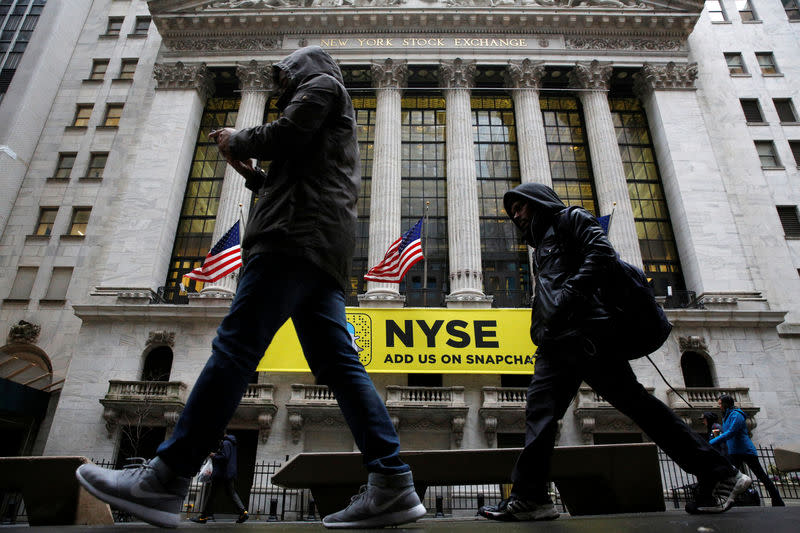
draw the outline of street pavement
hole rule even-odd
[[[721,515],[689,515],[681,511],[670,511],[659,513],[652,513],[573,517],[563,513],[559,520],[547,522],[498,523],[479,518],[427,518],[406,527],[387,529],[393,533],[407,532],[411,533],[436,532],[478,533],[493,532],[511,533],[536,531],[538,533],[710,533],[800,533],[800,505],[780,508],[762,507],[749,507],[735,508]],[[269,522],[252,519],[244,524],[236,524],[230,519],[202,525],[188,521],[182,522],[179,528],[210,532],[242,532],[263,531],[269,533],[306,533],[326,531],[320,522]],[[0,533],[9,533],[19,531],[39,533],[71,533],[75,532],[102,533],[120,532],[125,533],[153,533],[159,529],[140,523],[120,523],[113,526],[52,526],[30,527],[26,525],[0,525]]]

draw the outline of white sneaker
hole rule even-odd
[[[416,521],[427,513],[415,490],[411,472],[401,474],[387,475],[375,473],[369,473],[368,484],[362,488],[358,494],[352,497],[350,505],[343,510],[324,517],[323,525],[328,528],[376,528],[402,524]]]
[[[148,523],[162,527],[173,528],[178,526],[183,502],[189,488],[190,478],[174,475],[166,464],[157,457],[148,462],[127,466],[122,470],[105,469],[91,463],[82,465],[76,470],[76,476],[81,485],[94,496],[118,509],[128,512]]]
[[[688,502],[685,507],[686,512],[693,514],[706,514],[721,513],[727,511],[732,505],[736,497],[748,489],[752,484],[752,478],[737,471],[735,475],[717,482],[713,486],[710,491],[702,489],[702,484],[696,501]]]

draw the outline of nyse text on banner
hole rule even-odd
[[[347,309],[348,328],[362,363],[370,373],[509,373],[529,374],[533,373],[535,346],[529,338],[530,309],[487,309],[475,310],[406,308],[402,309],[376,309],[355,307]],[[258,367],[258,371],[285,372],[309,372],[292,323],[288,321],[279,331]]]

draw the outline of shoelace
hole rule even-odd
[[[353,505],[359,500],[366,495],[368,489],[368,485],[361,485],[358,493],[351,497],[350,503],[347,508],[349,508]]]

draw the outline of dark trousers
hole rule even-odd
[[[747,464],[750,470],[764,486],[769,494],[772,501],[772,506],[780,506],[785,505],[777,488],[762,467],[756,455],[744,454],[731,454],[729,457],[734,466],[741,471],[743,464]]]
[[[170,438],[159,446],[157,455],[181,475],[190,477],[196,474],[210,451],[215,449],[238,405],[266,349],[281,326],[291,317],[310,370],[318,383],[327,385],[333,393],[363,457],[367,471],[390,475],[410,471],[409,467],[399,459],[399,440],[384,403],[359,359],[347,326],[344,292],[330,276],[310,262],[296,258],[257,254],[249,258],[243,270],[236,293],[227,316],[223,320],[212,343],[212,355],[198,377]]]
[[[669,407],[647,392],[639,382],[627,361],[614,359],[611,354],[598,351],[594,344],[579,338],[538,350],[533,377],[527,392],[525,446],[512,472],[513,489],[511,493],[514,497],[542,502],[549,500],[547,494],[552,454],[558,422],[564,415],[583,381],[622,413],[630,418],[683,469],[701,479],[721,479],[736,473],[731,464],[715,450],[698,434],[686,425]]]
[[[227,479],[218,478],[220,479],[212,479],[211,483],[200,514],[201,517],[209,516],[214,514],[211,502],[223,486],[228,496],[233,502],[237,509],[240,515],[246,510],[237,492],[235,484],[235,478]]]

